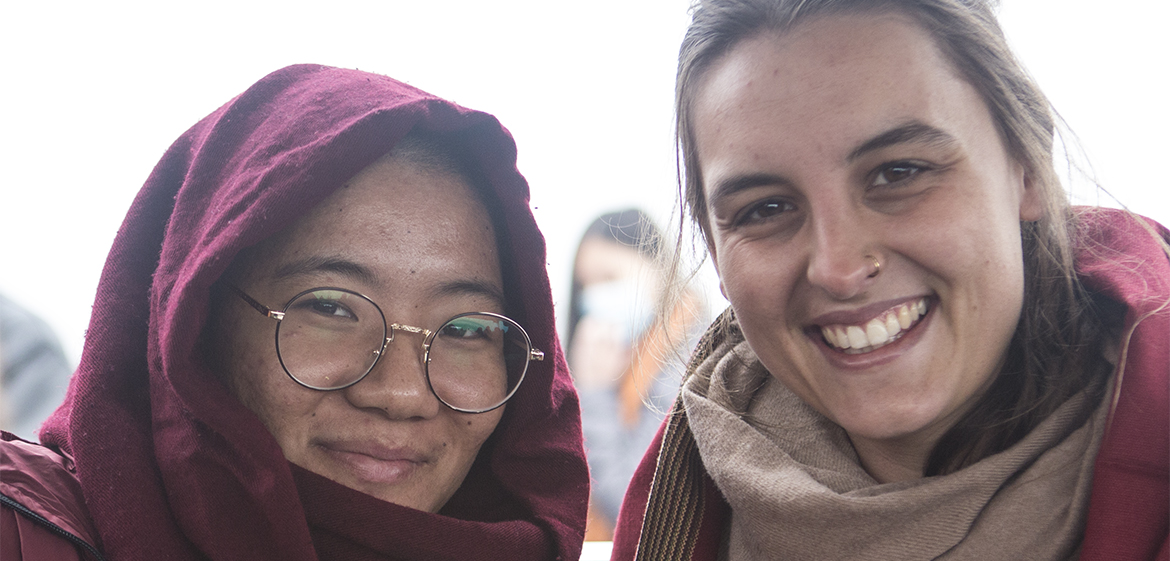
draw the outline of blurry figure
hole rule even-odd
[[[35,431],[63,400],[73,370],[65,356],[57,337],[45,322],[0,294],[0,427],[25,439],[36,441]]]
[[[626,487],[638,463],[676,395],[686,353],[696,321],[693,297],[687,295],[666,315],[659,308],[664,280],[658,260],[664,248],[663,236],[643,211],[631,209],[602,215],[586,230],[578,247],[574,267],[568,331],[568,362],[580,395],[586,451],[593,482],[586,536],[587,541],[609,540]]]

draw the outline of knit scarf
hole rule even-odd
[[[681,396],[705,467],[733,510],[721,556],[735,561],[751,559],[920,560],[999,559],[1060,560],[1078,557],[1091,488],[1093,463],[1106,423],[1107,406],[1092,402],[1084,392],[1075,395],[1013,447],[952,474],[881,485],[864,471],[845,431],[806,404],[766,371],[737,330],[723,342],[686,382]]]

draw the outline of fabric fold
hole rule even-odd
[[[731,337],[690,377],[681,394],[705,467],[733,509],[727,543],[730,559],[801,559],[906,560],[1011,558],[1045,560],[1075,558],[1086,514],[1096,450],[1103,435],[1107,410],[1105,403],[1090,403],[1086,392],[1074,396],[1014,447],[952,474],[881,485],[864,471],[846,433],[769,375],[741,337]]]

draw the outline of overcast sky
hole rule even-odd
[[[673,80],[678,44],[688,20],[687,0],[600,0],[584,3],[503,0],[334,2],[235,2],[6,2],[0,10],[0,47],[6,67],[0,141],[0,290],[48,320],[60,335],[71,360],[77,360],[102,264],[127,207],[160,155],[185,129],[270,71],[292,63],[312,62],[384,73],[470,107],[495,113],[517,138],[521,169],[531,184],[535,214],[549,242],[550,275],[559,304],[567,300],[571,256],[580,233],[600,212],[641,205],[665,224],[675,206],[675,169],[671,127]],[[1170,183],[1163,169],[1169,152],[1167,90],[1170,6],[1159,0],[1101,2],[1084,0],[1003,0],[1002,19],[1012,44],[1078,137],[1100,182],[1129,207],[1170,225]]]

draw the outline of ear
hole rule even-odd
[[[1040,220],[1044,214],[1044,206],[1040,191],[1040,188],[1035,185],[1029,172],[1023,171],[1023,166],[1020,166],[1020,183],[1021,187],[1020,204],[1020,221],[1034,222]]]

